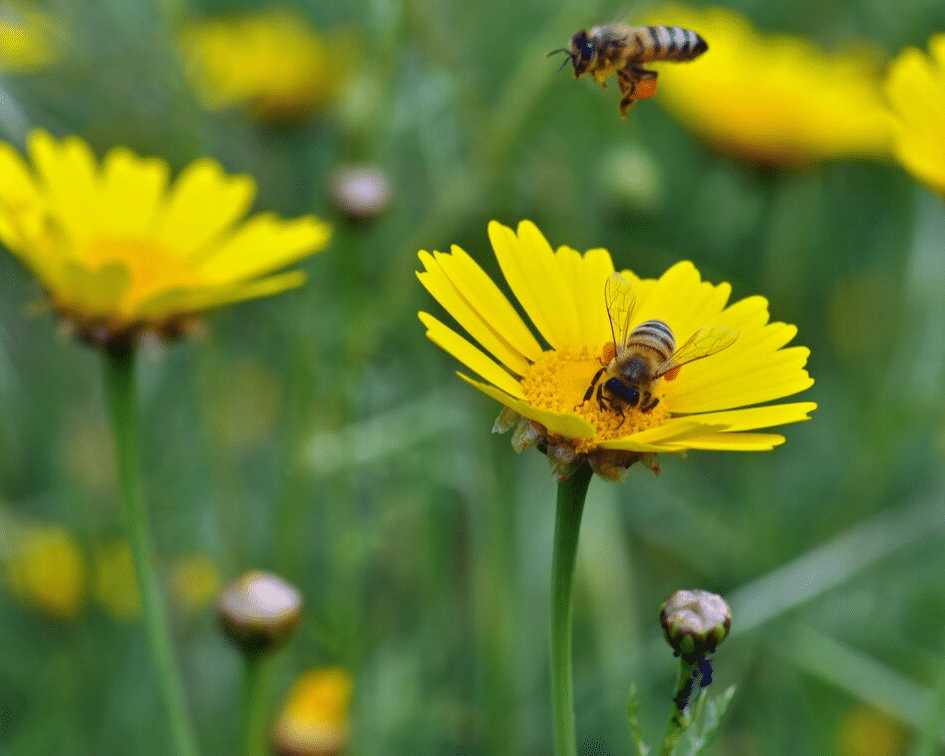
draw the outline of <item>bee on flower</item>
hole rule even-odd
[[[764,451],[784,442],[784,436],[760,430],[807,419],[816,404],[808,402],[764,404],[805,390],[814,383],[804,368],[810,351],[804,347],[786,345],[797,335],[795,326],[769,321],[767,301],[757,295],[728,305],[731,285],[704,282],[692,262],[679,262],[657,279],[643,279],[626,270],[617,273],[609,253],[599,248],[582,254],[565,245],[554,251],[534,224],[524,220],[516,231],[492,221],[488,235],[507,283],[547,345],[543,346],[498,287],[465,251],[454,245],[450,253],[420,251],[420,282],[482,349],[429,313],[418,314],[429,338],[479,376],[480,380],[459,372],[461,378],[505,406],[494,427],[496,431],[514,430],[512,444],[519,453],[533,446],[547,454],[557,475],[565,478],[585,462],[602,477],[620,481],[637,460],[658,471],[657,453],[684,454],[687,450]]]

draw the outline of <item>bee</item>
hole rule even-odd
[[[629,326],[635,304],[635,295],[632,283],[619,273],[612,273],[605,284],[605,301],[613,339],[613,354],[607,344],[603,358],[605,363],[594,375],[581,403],[589,401],[596,391],[596,399],[601,409],[615,411],[624,421],[624,407],[638,408],[643,414],[652,411],[661,400],[654,394],[657,384],[662,378],[668,381],[676,378],[681,367],[691,362],[711,356],[731,346],[738,338],[739,332],[723,325],[701,327],[678,350],[672,329],[663,321],[654,319],[643,322],[630,331]]]
[[[620,112],[622,117],[627,118],[627,112],[637,99],[645,99],[655,94],[657,72],[644,68],[643,64],[655,61],[690,61],[708,50],[707,42],[695,31],[676,26],[657,25],[653,26],[630,26],[621,23],[594,27],[589,30],[580,30],[572,36],[569,48],[560,48],[549,52],[548,56],[561,52],[568,56],[559,69],[571,62],[576,80],[588,72],[602,87],[606,87],[606,77],[615,73],[621,93]]]

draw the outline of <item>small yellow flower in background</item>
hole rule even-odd
[[[837,756],[902,756],[909,751],[910,733],[901,722],[870,706],[858,705],[846,713],[841,719],[837,728]]]
[[[247,105],[261,119],[276,120],[296,118],[333,101],[357,61],[356,46],[351,39],[336,35],[321,35],[296,13],[287,9],[273,9],[259,14],[211,19],[192,23],[181,32],[181,45],[187,71],[198,93],[208,108],[215,110]]]
[[[595,376],[613,358],[614,346],[605,298],[605,284],[615,270],[608,251],[594,248],[583,255],[566,246],[554,251],[534,224],[524,220],[516,231],[495,222],[489,224],[489,234],[497,259],[512,292],[551,348],[544,348],[496,285],[467,253],[453,245],[451,254],[419,252],[425,271],[417,274],[422,284],[491,357],[428,313],[419,313],[429,338],[484,379],[484,383],[460,373],[461,378],[506,406],[495,430],[516,429],[512,443],[519,452],[533,445],[547,453],[559,475],[566,477],[586,460],[603,477],[622,480],[629,466],[638,460],[656,468],[656,452],[684,453],[688,449],[766,451],[785,441],[781,435],[749,431],[805,420],[816,405],[810,402],[754,406],[803,391],[814,383],[804,368],[810,351],[803,347],[783,348],[796,334],[795,326],[770,322],[765,298],[756,295],[727,306],[731,285],[703,282],[692,262],[679,262],[657,279],[640,279],[627,270],[622,272],[637,291],[630,329],[653,318],[665,322],[681,346],[700,328],[722,326],[738,336],[725,350],[681,367],[676,373],[651,383],[656,405],[646,413],[637,406],[624,406],[623,418],[614,407],[601,406],[595,394],[583,400]]]
[[[802,39],[783,35],[764,35],[753,28],[746,19],[722,7],[698,9],[668,4],[648,13],[645,22],[678,25],[695,30],[708,41],[709,51],[693,62],[660,71],[658,101],[692,132],[721,151],[749,161],[767,165],[802,164],[839,156],[884,156],[890,152],[891,119],[882,96],[880,68],[876,56],[862,49],[829,55]]]
[[[178,557],[173,564],[171,575],[171,594],[177,605],[189,614],[197,614],[210,607],[215,603],[221,582],[221,576],[216,562],[206,554],[198,553],[190,553]]]
[[[6,567],[6,577],[11,590],[18,599],[53,617],[60,619],[75,619],[85,607],[86,591],[86,561],[76,541],[68,531],[61,527],[31,525],[14,529],[12,553]]]
[[[269,274],[327,246],[331,231],[327,224],[311,215],[285,221],[268,212],[243,220],[255,195],[255,182],[248,176],[226,174],[217,162],[204,158],[191,163],[171,185],[166,160],[140,157],[125,148],[112,148],[99,165],[87,144],[74,136],[59,141],[39,129],[27,139],[32,167],[9,145],[0,143],[0,240],[38,277],[54,307],[90,342],[107,344],[131,340],[146,331],[170,338],[180,334],[202,311],[238,301],[271,295],[303,284],[302,271]]]
[[[886,91],[894,116],[894,152],[901,165],[918,180],[945,197],[945,34],[938,34],[929,39],[929,56],[914,48],[907,49],[893,62],[886,83]]]
[[[349,727],[349,705],[353,690],[353,681],[349,673],[341,668],[328,668],[309,671],[300,676],[292,686],[274,727],[273,744],[280,756],[333,756],[341,752],[347,742]]]
[[[17,5],[10,5],[0,8],[0,71],[25,73],[42,68],[55,61],[58,57],[56,42],[55,23],[52,18],[35,10]]]
[[[93,592],[96,600],[107,612],[119,620],[128,621],[138,620],[141,615],[141,601],[136,579],[133,557],[128,543],[122,539],[114,539],[100,544],[95,548],[94,559]]]

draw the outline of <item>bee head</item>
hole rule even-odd
[[[572,36],[570,43],[570,49],[569,53],[571,61],[573,65],[576,78],[586,72],[591,61],[594,55],[594,47],[586,30],[580,30]]]

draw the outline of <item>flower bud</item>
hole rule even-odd
[[[671,595],[662,605],[660,618],[667,640],[676,653],[686,661],[693,662],[706,654],[714,652],[727,635],[731,625],[731,612],[726,602],[718,595],[699,589],[693,590],[680,590]]]
[[[380,166],[370,165],[346,165],[337,170],[331,182],[330,191],[331,197],[337,208],[352,220],[368,220],[385,212],[391,204],[393,192],[387,173]]]
[[[223,630],[245,653],[256,653],[272,650],[282,645],[292,634],[301,619],[302,598],[299,592],[276,575],[259,571],[250,571],[226,587],[219,596],[218,613]]]

